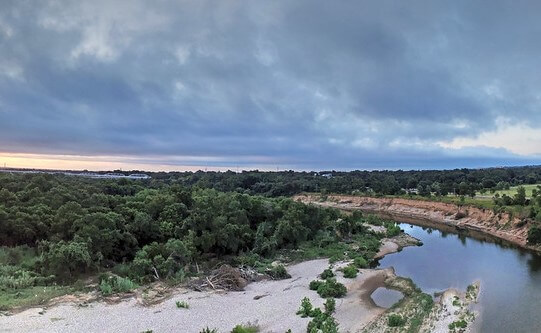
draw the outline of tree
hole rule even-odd
[[[47,274],[54,274],[62,279],[69,278],[71,279],[74,275],[85,272],[92,265],[92,261],[88,244],[82,241],[72,241],[68,242],[62,241],[55,243],[45,241],[40,244],[41,252],[41,256],[44,272]]]
[[[538,226],[540,225],[535,225],[529,228],[527,239],[529,244],[537,244],[541,243],[541,228]]]
[[[524,186],[519,186],[517,189],[517,193],[515,194],[513,202],[515,203],[513,204],[524,206],[526,202],[526,194]]]

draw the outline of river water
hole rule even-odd
[[[541,257],[530,252],[484,240],[480,240],[460,234],[448,233],[435,229],[425,228],[401,222],[401,228],[424,243],[421,247],[406,247],[400,252],[385,256],[380,262],[380,268],[394,267],[397,275],[409,277],[425,292],[430,294],[450,288],[457,288],[464,291],[468,285],[477,280],[481,281],[480,306],[481,315],[478,329],[482,332],[541,332]]]

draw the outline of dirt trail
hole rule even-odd
[[[326,201],[321,201],[319,195],[313,194],[296,195],[293,200],[329,207],[333,207],[346,210],[353,210],[357,209],[391,218],[424,225],[451,228],[455,230],[467,230],[480,235],[489,235],[528,249],[539,251],[536,247],[529,246],[527,242],[528,222],[511,216],[507,213],[495,213],[491,210],[468,206],[459,206],[455,204],[400,198],[380,198],[339,195],[329,195]]]

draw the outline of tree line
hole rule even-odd
[[[180,279],[194,269],[194,263],[203,264],[213,258],[225,258],[248,254],[257,258],[269,258],[278,251],[298,248],[300,244],[311,242],[317,247],[336,244],[338,240],[355,234],[361,235],[370,241],[372,251],[377,250],[380,241],[362,225],[364,221],[359,214],[344,216],[338,210],[307,205],[283,197],[269,198],[234,192],[222,192],[212,188],[188,187],[178,182],[118,180],[97,180],[45,174],[1,174],[0,180],[0,264],[5,280],[0,279],[0,286],[15,285],[18,278],[25,277],[28,284],[70,281],[83,274],[112,269],[118,273],[142,282],[165,278]]]
[[[516,185],[541,183],[541,166],[525,166],[520,167],[474,169],[394,171],[351,171],[347,172],[339,171],[303,172],[287,171],[277,172],[245,171],[238,173],[230,171],[224,172],[186,172],[152,173],[152,177],[157,181],[174,182],[178,181],[189,187],[212,188],[222,191],[233,191],[255,195],[262,195],[270,197],[289,196],[303,192],[323,192],[347,194],[364,193],[379,195],[395,195],[413,192],[423,195],[443,195],[452,194],[468,196],[472,196],[479,191],[492,191],[506,189]]]

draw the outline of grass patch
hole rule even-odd
[[[232,333],[255,333],[259,332],[259,327],[257,326],[252,325],[248,324],[249,325],[239,325],[235,326],[231,332]]]
[[[512,186],[508,189],[504,190],[498,190],[493,192],[495,193],[489,192],[483,194],[479,192],[476,193],[476,195],[482,196],[499,194],[501,196],[505,194],[506,195],[512,197],[516,194],[517,194],[517,189],[521,186],[525,188],[526,196],[527,197],[531,197],[533,189],[537,189],[537,188],[540,184],[524,184],[522,185]]]
[[[23,308],[41,305],[56,297],[57,297],[75,292],[74,288],[66,286],[35,286],[17,290],[16,289],[2,290],[0,293],[0,311],[6,311],[17,308]]]

